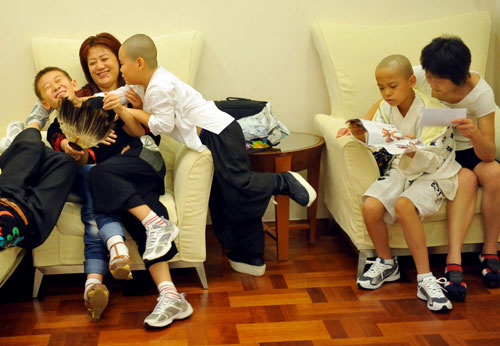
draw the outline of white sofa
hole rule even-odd
[[[213,164],[211,154],[208,149],[200,153],[190,150],[186,146],[163,135],[160,147],[167,169],[165,184],[166,190],[161,200],[167,208],[170,218],[180,229],[179,237],[175,240],[179,252],[169,263],[171,268],[182,267],[195,267],[204,288],[208,288],[204,267],[206,256],[205,234],[210,188],[213,175]],[[44,274],[83,273],[84,249],[83,237],[84,227],[80,218],[80,207],[78,203],[68,201],[65,205],[57,224],[45,243],[33,250],[33,264],[36,269],[33,291],[33,297],[37,296]],[[157,37],[153,37],[158,49],[159,63],[190,84],[194,83],[202,45],[201,35],[197,32],[184,32]],[[81,86],[85,84],[84,76],[79,63],[78,50],[82,40],[74,40],[43,38],[35,38],[32,45],[36,69],[39,70],[47,66],[58,66],[66,70]],[[6,280],[25,252],[17,247],[0,252],[0,274],[2,278],[1,284]],[[144,265],[132,238],[128,235],[127,244],[130,250],[133,270],[144,269]],[[20,118],[26,117],[21,113]]]
[[[329,115],[317,114],[314,119],[315,127],[325,139],[326,147],[322,159],[324,183],[324,200],[332,216],[348,237],[359,254],[358,263],[358,275],[362,271],[366,257],[375,256],[374,248],[366,230],[362,215],[361,195],[373,181],[379,177],[378,169],[371,153],[364,145],[349,136],[336,139],[337,130],[345,125],[346,119],[363,117],[374,102],[381,98],[374,78],[374,70],[380,60],[389,54],[402,54],[408,57],[413,65],[418,65],[421,49],[434,38],[443,34],[450,34],[460,36],[472,52],[472,64],[471,69],[479,72],[484,76],[489,46],[491,21],[488,13],[480,11],[403,25],[356,26],[348,24],[320,22],[314,24],[312,32],[314,43],[320,59],[330,99],[331,111]],[[438,253],[447,252],[447,235],[446,204],[445,202],[439,212],[425,219],[423,224],[430,253]],[[478,197],[474,219],[465,239],[464,251],[479,251],[483,238],[482,218],[480,208],[481,190]],[[409,255],[400,223],[389,225],[390,245],[395,255]],[[497,158],[500,157],[500,142],[497,134]],[[496,116],[496,132],[500,134],[500,122]]]

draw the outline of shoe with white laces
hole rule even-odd
[[[170,250],[172,243],[178,235],[179,231],[178,227],[171,222],[162,217],[166,224],[166,225],[152,224],[145,227],[147,236],[146,242],[146,246],[145,251],[143,255],[143,260],[150,261],[158,258],[166,254]]]
[[[389,264],[385,263],[384,259],[377,257],[376,260],[367,260],[365,264],[371,264],[370,268],[357,279],[357,283],[358,287],[366,289],[378,289],[382,284],[386,282],[390,282],[398,280],[400,277],[399,265],[398,264],[397,257],[393,257],[394,264]]]
[[[433,275],[425,278],[418,283],[417,298],[427,301],[427,305],[428,309],[434,312],[444,312],[452,310],[452,305],[449,299],[444,294],[445,289],[441,286],[447,282],[445,278],[436,279]]]
[[[6,136],[1,139],[0,140],[0,152],[4,152],[11,144],[17,135],[25,129],[24,124],[20,121],[13,121],[8,124],[6,131]]]
[[[184,319],[190,316],[193,312],[192,306],[189,303],[185,298],[185,294],[180,294],[180,300],[169,298],[164,294],[160,294],[157,299],[158,303],[152,313],[145,318],[144,325],[148,328],[156,328],[165,327],[171,324],[175,319]]]

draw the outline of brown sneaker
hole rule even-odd
[[[109,292],[107,288],[104,284],[92,284],[92,286],[88,289],[86,297],[84,301],[86,306],[89,311],[94,322],[98,321],[102,313],[108,304],[109,298]]]
[[[131,261],[130,257],[127,255],[120,255],[118,252],[116,247],[115,250],[117,255],[111,259],[110,258],[109,265],[109,269],[112,275],[115,279],[122,280],[129,280],[133,279],[133,275],[132,275],[130,267]],[[115,246],[120,243],[117,243],[112,245]]]

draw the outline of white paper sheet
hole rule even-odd
[[[425,108],[419,125],[420,127],[427,126],[447,126],[451,125],[451,120],[456,119],[462,118],[466,118],[466,109],[464,108],[449,109],[445,108]]]

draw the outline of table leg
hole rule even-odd
[[[316,237],[316,228],[318,197],[310,206],[307,211],[308,218],[308,222],[310,226],[309,231],[309,243],[314,244]],[[312,166],[308,170],[308,181],[314,189],[318,192],[319,190],[320,161],[319,157]]]
[[[274,197],[278,205],[275,207],[276,221],[276,235],[277,243],[278,261],[288,260],[289,244],[289,215],[290,207],[289,209],[290,202],[289,197],[284,195],[278,195]],[[275,172],[277,173],[286,172],[291,170],[291,155],[287,155],[283,156],[279,156],[275,158]]]

